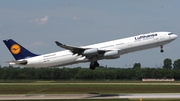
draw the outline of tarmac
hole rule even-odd
[[[145,99],[143,98],[152,99],[162,99],[166,98],[171,99],[180,99],[180,93],[148,93],[144,94],[144,93],[142,94],[25,94],[9,95],[0,95],[0,100],[40,100],[47,99],[45,100],[56,99]]]

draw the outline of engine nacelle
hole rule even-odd
[[[88,49],[83,52],[83,55],[97,55],[98,53],[98,49],[96,48],[92,48],[94,49]]]
[[[119,58],[118,50],[115,50],[111,51],[104,53],[104,57],[106,58],[110,58],[117,57],[118,56]]]

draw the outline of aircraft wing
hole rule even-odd
[[[56,45],[62,48],[69,50],[73,53],[75,54],[79,54],[85,50],[87,49],[71,46],[67,45],[61,43],[57,41],[55,41]]]
[[[55,41],[56,45],[62,48],[69,50],[74,54],[83,55],[82,53],[86,50],[90,49],[92,48],[82,48],[68,45],[63,44],[57,41]],[[103,50],[97,50],[98,53],[101,54],[105,53],[107,51]],[[92,50],[93,52],[93,47]],[[95,49],[94,48],[94,50],[95,50]]]

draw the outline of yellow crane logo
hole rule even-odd
[[[12,48],[10,49],[13,54],[15,55],[20,53],[21,49],[21,48],[18,44],[14,44],[10,47]]]

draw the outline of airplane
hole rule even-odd
[[[121,55],[129,53],[152,48],[160,47],[160,52],[162,53],[164,52],[163,47],[165,45],[171,42],[177,38],[177,35],[171,32],[149,32],[151,33],[143,34],[139,35],[121,39],[95,44],[86,46],[79,47],[67,45],[61,43],[57,41],[55,41],[56,45],[62,48],[67,49],[65,50],[42,55],[35,54],[31,52],[16,42],[11,39],[7,39],[3,41],[13,56],[14,56],[15,60],[10,61],[6,61],[11,65],[14,65],[30,67],[53,67],[69,65],[73,64],[86,62],[90,62],[90,66],[88,67],[92,70],[96,70],[94,69],[99,66],[98,60],[109,59],[115,59],[120,58]]]

